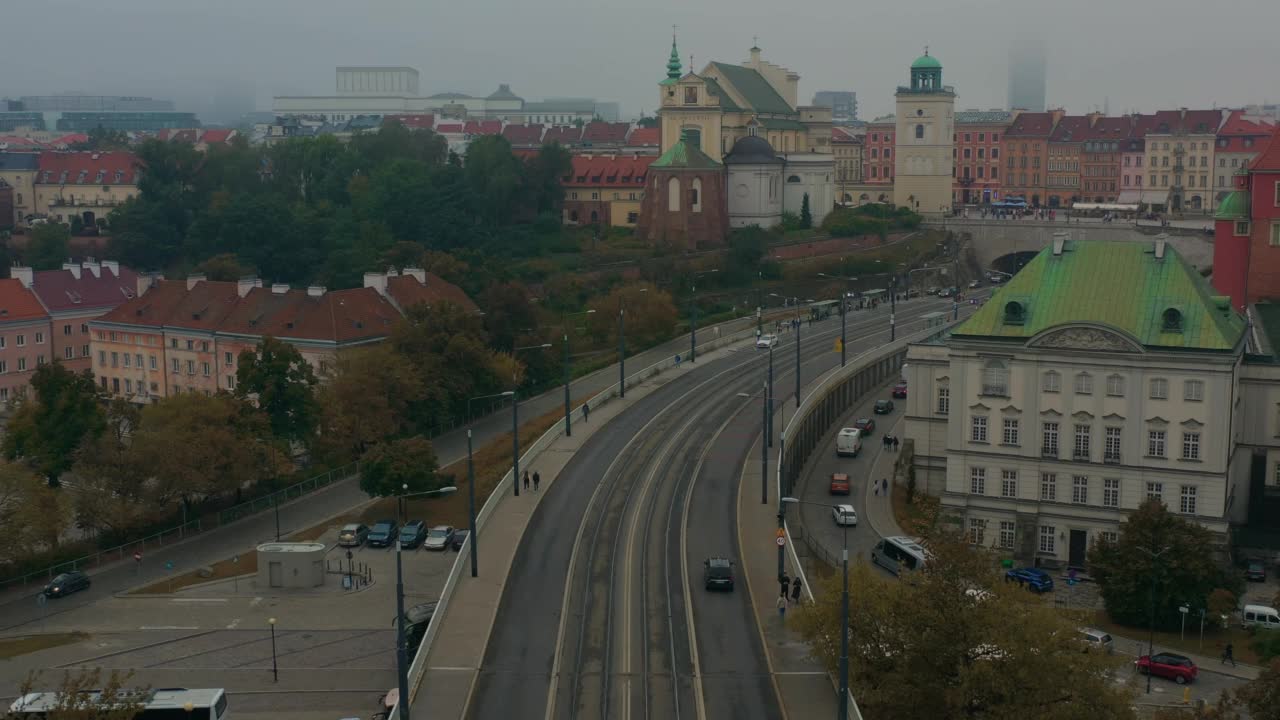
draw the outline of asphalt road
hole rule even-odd
[[[746,592],[709,595],[701,587],[702,559],[712,555],[738,556],[734,506],[739,468],[761,424],[760,400],[737,396],[759,393],[768,356],[746,344],[666,384],[613,421],[606,432],[595,434],[575,455],[539,505],[512,568],[470,706],[470,717],[693,717],[696,703],[705,704],[707,718],[780,718]],[[841,330],[838,317],[802,329],[803,378],[810,379],[840,362],[832,347]],[[850,356],[867,344],[888,340],[888,308],[849,315]],[[785,399],[793,387],[794,335],[788,332],[775,352],[775,394]],[[899,308],[899,330],[905,333],[918,328],[920,314],[950,307],[947,302],[923,298]],[[695,650],[700,687],[693,686]],[[690,648],[690,619],[696,631]]]

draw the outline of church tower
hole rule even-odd
[[[942,84],[942,64],[925,49],[925,53],[914,61],[910,69],[910,86],[898,86],[896,94],[896,114],[894,200],[897,205],[906,206],[925,216],[936,217],[949,212],[952,206],[954,114],[955,93],[953,88]]]

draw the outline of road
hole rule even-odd
[[[761,423],[760,392],[768,355],[746,343],[663,386],[614,420],[607,432],[594,434],[574,456],[537,508],[513,565],[470,705],[469,717],[694,717],[701,703],[708,718],[780,718],[746,592],[708,595],[701,586],[702,561],[711,555],[738,555],[734,508],[738,472]],[[802,329],[803,379],[812,379],[840,362],[832,347],[841,330],[838,317]],[[849,315],[850,357],[866,344],[888,341],[888,307]],[[793,387],[794,335],[788,332],[774,354],[776,396],[786,398]],[[897,315],[900,332],[918,329],[921,314],[949,308],[950,303],[929,298],[904,304]]]

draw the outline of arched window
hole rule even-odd
[[[690,203],[692,211],[696,213],[701,211],[701,204],[700,199],[702,186],[700,178],[693,178],[692,185],[690,192]]]
[[[917,124],[915,127],[915,137],[918,139],[924,139],[924,126],[921,124]]]
[[[1009,375],[1008,366],[1005,361],[992,359],[985,362],[982,379],[982,395],[1008,397],[1008,383]]]
[[[599,219],[598,212],[593,210],[590,216],[590,222],[594,224],[598,222]]]
[[[673,177],[668,180],[669,212],[678,212],[680,209],[680,184],[678,178]]]
[[[794,175],[790,175],[787,179],[787,183],[792,184],[797,184],[801,182],[800,176]]]

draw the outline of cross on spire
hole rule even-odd
[[[926,45],[924,47],[924,54],[927,56],[929,53],[929,47],[930,46]]]

